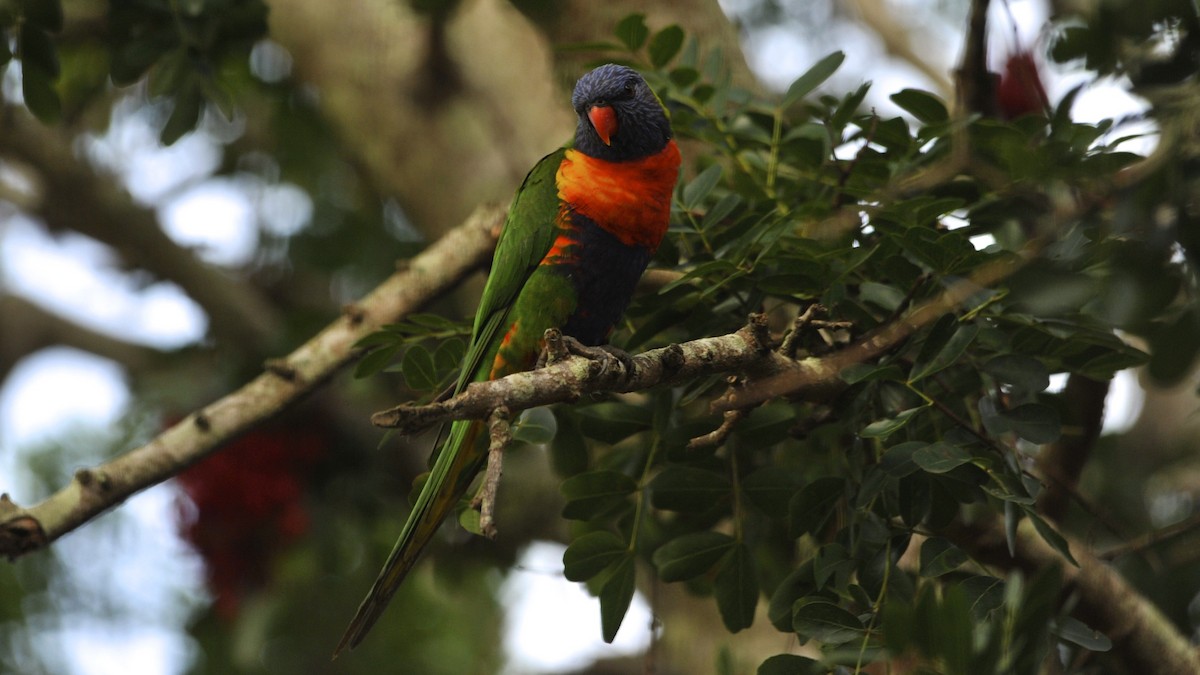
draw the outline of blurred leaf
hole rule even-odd
[[[863,630],[862,624],[856,616],[830,601],[818,598],[804,598],[797,601],[793,609],[793,627],[796,633],[805,638],[812,639],[831,645],[841,644],[859,638]]]
[[[52,78],[40,69],[35,63],[23,64],[22,75],[22,93],[26,106],[42,123],[51,124],[57,122],[61,115],[61,103],[58,95],[54,88]]]
[[[678,54],[682,46],[684,38],[684,32],[678,25],[671,25],[656,33],[650,41],[648,52],[652,66],[656,68],[662,68]]]
[[[48,81],[56,79],[60,73],[60,63],[57,52],[48,34],[41,28],[32,23],[27,22],[22,24],[18,36],[17,47],[25,70],[34,69],[39,70],[41,75]]]
[[[1112,642],[1106,635],[1071,616],[1067,616],[1059,619],[1052,629],[1053,633],[1062,639],[1073,643],[1091,651],[1100,652],[1106,652],[1113,648]]]
[[[625,498],[637,491],[637,483],[627,475],[614,471],[606,470],[579,474],[566,479],[562,484],[560,489],[566,501],[562,514],[564,518],[576,520],[586,520],[596,516],[624,502]]]
[[[947,472],[972,460],[972,455],[966,450],[958,446],[943,442],[938,442],[920,448],[914,451],[911,457],[914,463],[927,472],[937,474]]]
[[[844,60],[845,56],[843,52],[837,51],[828,55],[816,63],[807,71],[797,78],[789,87],[781,103],[781,107],[789,107],[798,102],[826,81],[840,66]]]
[[[399,344],[382,347],[374,350],[366,354],[356,365],[353,375],[356,378],[365,378],[376,374],[389,364],[399,351],[400,348]]]
[[[708,510],[715,505],[726,501],[731,497],[732,485],[726,476],[714,472],[687,466],[671,466],[666,468],[653,479],[650,484],[651,503],[657,508],[666,510],[691,512]]]
[[[1020,391],[1032,394],[1042,391],[1049,385],[1049,374],[1040,360],[1024,355],[1007,354],[994,357],[985,363],[982,367],[983,371],[994,377],[1000,382],[1011,385]]]
[[[600,598],[602,625],[602,637],[607,644],[614,640],[634,595],[636,577],[633,554],[629,553],[624,556],[611,567],[611,572],[600,591]]]
[[[805,486],[789,503],[790,534],[793,538],[798,537],[805,533],[818,534],[832,515],[845,490],[844,481],[840,478],[829,476],[817,479]]]
[[[910,381],[915,382],[938,372],[958,362],[965,352],[975,339],[979,331],[979,325],[972,323],[958,325],[946,341],[935,350],[928,354],[924,348],[913,367],[910,376]]]
[[[941,576],[953,571],[968,561],[966,553],[944,538],[938,537],[931,537],[922,544],[920,555],[920,572],[921,576],[932,578]]]
[[[684,535],[676,538],[658,548],[653,555],[653,561],[662,580],[667,582],[684,581],[705,574],[724,556],[734,547],[735,541],[727,535],[710,531],[704,531]]]
[[[204,101],[197,86],[192,84],[182,88],[174,100],[174,105],[171,113],[159,136],[160,141],[165,145],[171,145],[185,134],[195,129],[200,116]]]
[[[790,654],[780,654],[768,657],[758,668],[755,675],[824,675],[828,670],[818,662],[808,657]]]
[[[554,439],[557,429],[557,424],[553,414],[547,407],[539,407],[524,411],[518,419],[513,432],[513,440],[535,445],[548,443]]]
[[[16,0],[28,24],[48,32],[60,32],[63,27],[63,11],[60,0]]]
[[[1071,554],[1067,540],[1056,530],[1039,515],[1030,510],[1026,509],[1025,514],[1034,526],[1040,536],[1053,548],[1065,557],[1074,566],[1079,567],[1078,563]]]
[[[905,89],[890,96],[890,100],[924,124],[941,124],[949,121],[949,115],[944,103],[930,93],[915,89]]]
[[[727,557],[714,582],[714,593],[723,622],[727,630],[733,633],[752,626],[759,594],[759,586],[755,561],[748,546],[744,543],[738,543]]]
[[[893,416],[875,421],[869,424],[859,432],[859,436],[866,438],[886,438],[908,424],[917,415],[926,410],[928,406],[921,406],[900,411]]]
[[[401,370],[408,386],[416,391],[431,391],[438,388],[441,382],[432,353],[422,345],[417,344],[409,347],[405,352],[401,361]]]
[[[635,13],[624,17],[615,27],[614,34],[630,51],[636,51],[644,45],[649,35],[649,30],[645,23],[645,14]]]
[[[682,201],[684,208],[691,210],[698,209],[703,201],[720,180],[723,170],[720,164],[713,164],[705,169],[683,188]]]
[[[592,578],[627,553],[627,546],[620,538],[608,531],[594,531],[573,540],[563,553],[564,575],[569,581],[582,582]]]

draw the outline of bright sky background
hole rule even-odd
[[[119,529],[131,544],[119,548],[97,541],[104,534],[95,523],[55,544],[55,552],[72,570],[65,583],[75,588],[112,588],[105,598],[120,605],[115,621],[99,626],[71,622],[71,627],[32,627],[48,652],[58,654],[60,674],[97,675],[183,672],[195,649],[185,632],[188,605],[177,601],[182,596],[198,604],[203,596],[201,564],[173,532],[176,489],[168,483],[131,498],[104,527]],[[169,149],[158,146],[155,129],[127,106],[105,137],[86,143],[87,154],[123,177],[135,198],[158,207],[168,233],[178,241],[198,248],[211,263],[238,265],[254,254],[254,217],[261,217],[279,234],[302,227],[311,214],[311,205],[299,188],[202,179],[215,168],[220,151],[213,137],[191,133]],[[172,284],[159,282],[143,289],[115,268],[107,248],[73,233],[51,238],[38,225],[0,210],[0,285],[88,327],[157,347],[176,347],[199,339],[207,325],[202,311]],[[23,465],[36,446],[75,428],[112,428],[121,418],[130,399],[119,368],[108,361],[71,349],[52,348],[25,358],[0,390],[0,492],[12,492],[18,501],[30,501]],[[648,643],[649,608],[639,595],[614,646],[601,643],[597,601],[561,577],[561,545],[541,542],[530,547],[502,591],[511,608],[504,639],[512,659],[506,675],[580,668],[599,655],[642,651]],[[752,65],[771,84],[782,89],[820,57],[785,29],[770,29],[745,46]],[[930,85],[911,68],[890,66],[866,34],[846,34],[844,72],[859,80],[869,71],[881,112],[888,115],[886,95],[906,87]],[[1074,108],[1076,120],[1091,121],[1136,111],[1140,104],[1112,85],[1085,91]],[[1110,395],[1106,430],[1115,431],[1131,425],[1140,409],[1141,394],[1133,375],[1120,374]],[[1016,0],[1011,4],[1024,44],[1034,45],[1046,14],[1040,2]],[[934,58],[949,70],[958,56],[959,33],[947,32]],[[1054,102],[1086,74],[1049,76],[1047,91]],[[8,69],[4,91],[14,92],[15,68]],[[79,456],[79,465],[94,464],[95,458]],[[993,25],[1007,26],[1005,17],[994,17]],[[736,10],[737,1],[726,0],[726,10]]]

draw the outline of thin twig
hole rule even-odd
[[[473,506],[478,506],[480,513],[480,529],[484,535],[490,539],[495,539],[496,531],[494,515],[495,501],[502,470],[503,453],[512,440],[511,423],[510,425],[511,413],[507,408],[502,406],[493,411],[488,420],[489,438],[488,463],[482,486],[473,501]]]

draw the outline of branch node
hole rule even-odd
[[[273,374],[288,382],[295,382],[299,379],[298,372],[295,368],[288,363],[286,359],[278,358],[273,359],[269,359],[264,362],[264,369],[268,372]]]
[[[365,309],[359,303],[347,303],[342,307],[341,311],[351,326],[358,326],[364,322],[367,314]],[[398,270],[401,268],[398,264]]]
[[[682,347],[676,343],[671,343],[665,349],[661,361],[664,375],[669,376],[679,371],[687,361]]]
[[[211,422],[207,415],[202,411],[197,411],[193,417],[193,422],[198,429],[203,432],[209,432],[212,428]]]
[[[111,486],[111,482],[108,476],[102,471],[84,467],[79,469],[75,473],[75,479],[81,486],[87,489],[98,489],[102,491],[107,491]]]
[[[771,342],[768,327],[768,320],[766,314],[762,313],[754,313],[749,316],[746,328],[747,336],[753,349],[761,354],[769,351]]]
[[[543,347],[540,353],[535,367],[538,369],[552,365],[565,359],[570,355],[566,344],[564,336],[560,330],[555,328],[550,328],[545,331],[543,337]]]

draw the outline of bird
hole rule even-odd
[[[534,367],[543,346],[545,332],[553,327],[589,349],[605,346],[611,330],[624,314],[638,281],[668,229],[672,196],[678,177],[681,158],[664,105],[636,69],[608,63],[583,74],[574,87],[571,102],[578,119],[573,140],[537,162],[516,192],[499,237],[491,269],[473,322],[472,335],[453,393],[461,393],[471,382],[491,380]],[[439,526],[463,496],[485,464],[487,449],[480,436],[486,425],[481,420],[454,421],[388,559],[334,651],[335,656],[358,645],[377,620]]]

